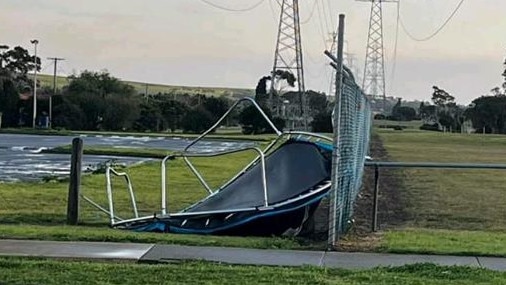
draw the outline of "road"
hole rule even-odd
[[[63,176],[68,175],[70,167],[70,155],[64,154],[45,154],[40,151],[58,146],[71,144],[73,137],[69,136],[55,136],[12,134],[0,134],[0,181],[8,182],[25,181],[37,181],[44,177],[53,176]],[[182,149],[191,141],[188,139],[171,138],[161,137],[137,137],[129,136],[125,137],[113,136],[91,136],[81,135],[85,145],[108,146],[119,148],[151,148],[173,150],[177,151]],[[83,155],[83,170],[93,167],[100,163],[114,158],[119,163],[130,165],[148,160],[144,158],[121,157],[113,156]],[[194,150],[200,152],[204,152],[224,150],[243,146],[252,143],[246,142],[203,141],[196,144]]]

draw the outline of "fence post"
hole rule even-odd
[[[71,168],[70,173],[70,179],[68,196],[67,215],[67,223],[71,225],[77,225],[79,217],[79,197],[80,193],[81,171],[82,166],[83,144],[83,140],[80,138],[74,138],[72,141]]]
[[[376,163],[375,167],[374,186],[373,210],[372,217],[372,232],[376,232],[377,230],[378,216],[378,209],[379,189],[379,167]]]
[[[341,219],[337,217],[340,213],[341,209],[338,209],[338,196],[339,171],[338,167],[339,165],[340,151],[339,142],[340,138],[339,134],[340,130],[341,101],[343,74],[343,66],[344,34],[345,16],[340,13],[339,18],[338,40],[337,57],[336,57],[327,51],[325,52],[333,61],[337,70],[335,81],[336,87],[335,102],[333,120],[333,142],[332,165],[332,171],[331,176],[332,184],[329,199],[329,218],[328,239],[327,244],[329,250],[334,250],[336,241],[338,240],[339,232],[339,226],[335,227]]]

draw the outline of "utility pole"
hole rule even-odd
[[[54,61],[54,65],[53,84],[53,93],[49,98],[49,120],[48,125],[49,123],[49,129],[53,128],[52,127],[52,97],[55,96],[56,96],[57,87],[56,82],[57,84],[57,65],[58,61],[62,61],[66,59],[63,58],[53,57],[51,59],[51,57],[46,59]]]
[[[37,60],[37,46],[39,42],[39,41],[35,39],[30,41],[34,46],[34,83],[33,90],[33,110],[32,127],[36,129],[36,123],[37,105],[37,67],[38,69]]]
[[[271,85],[269,94],[268,105],[273,115],[279,114],[280,108],[279,101],[274,102],[273,95],[275,91],[276,81],[276,71],[281,70],[287,71],[295,73],[299,103],[299,114],[293,114],[296,116],[303,119],[303,125],[307,128],[307,120],[308,110],[306,102],[305,92],[304,75],[302,51],[300,27],[299,7],[298,0],[281,0],[281,11],[276,44],[274,63],[271,75]]]
[[[371,7],[369,27],[367,47],[363,81],[362,88],[365,94],[375,98],[383,98],[383,112],[385,112],[386,105],[385,82],[384,56],[383,33],[382,10],[382,2],[393,2],[397,4],[398,0],[357,0],[355,1],[367,2],[371,2]]]

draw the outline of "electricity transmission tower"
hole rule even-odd
[[[307,124],[307,116],[308,110],[305,95],[304,75],[302,51],[301,41],[300,26],[299,9],[298,0],[282,0],[281,6],[281,10],[274,61],[271,77],[272,77],[272,82],[270,90],[268,103],[270,109],[273,114],[279,114],[281,104],[280,100],[274,100],[273,96],[275,91],[276,81],[276,71],[288,71],[296,75],[296,90],[298,94],[299,105],[297,109],[297,114],[292,114],[292,117],[302,118],[304,126]]]
[[[371,2],[371,8],[366,55],[363,81],[362,88],[365,94],[377,99],[383,99],[383,111],[385,111],[386,100],[385,87],[384,51],[383,40],[382,2],[397,2],[397,0],[357,0],[355,1]]]

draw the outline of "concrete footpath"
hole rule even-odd
[[[65,242],[22,240],[0,240],[0,256],[48,257],[53,258],[94,259],[127,260],[142,262],[172,262],[184,260],[201,260],[234,264],[285,266],[295,266],[310,265],[314,266],[353,269],[368,269],[380,266],[399,266],[416,263],[432,263],[440,265],[452,265],[477,267],[500,271],[506,271],[506,258],[501,258],[470,256],[413,255],[401,254],[358,253],[312,251],[280,250],[271,250],[236,248],[211,247],[125,243],[87,242]]]

